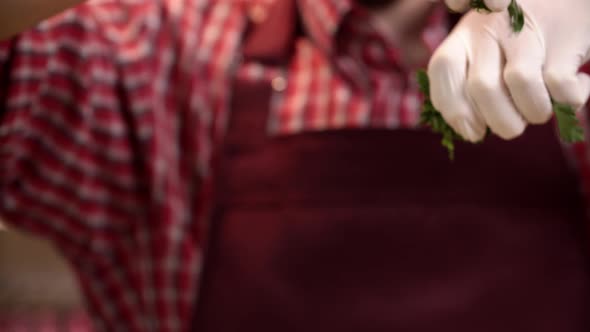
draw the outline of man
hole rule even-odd
[[[513,143],[492,139],[478,146],[461,145],[459,161],[450,164],[436,137],[415,128],[420,111],[412,69],[428,58],[422,39],[431,48],[444,36],[444,16],[427,1],[414,0],[378,3],[319,0],[256,2],[251,1],[97,2],[82,6],[13,39],[3,50],[5,107],[0,148],[2,215],[10,223],[50,237],[75,266],[99,331],[359,331],[588,331],[589,292],[587,260],[582,233],[584,216],[572,174],[549,127],[537,128]],[[434,76],[433,88],[442,89],[441,76]],[[489,8],[502,9],[502,2],[487,2]]]

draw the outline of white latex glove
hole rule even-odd
[[[590,0],[563,0],[557,1],[535,0],[518,0],[525,13],[525,26],[521,33],[513,33],[507,11],[488,14],[472,11],[466,14],[455,29],[431,58],[428,72],[431,82],[431,98],[434,105],[456,132],[469,141],[479,141],[484,137],[487,127],[505,140],[520,136],[528,123],[539,124],[548,121],[552,114],[551,98],[558,102],[570,105],[577,109],[583,106],[590,93],[590,77],[578,72],[580,66],[587,61],[590,47]]]
[[[467,11],[470,7],[471,0],[445,0],[445,2],[450,9],[456,12],[463,12]],[[484,0],[484,2],[488,8],[493,11],[502,11],[507,9],[509,5],[511,0]]]

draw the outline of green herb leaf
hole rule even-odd
[[[516,0],[512,0],[508,8],[509,16],[510,14],[511,24],[512,28],[515,33],[517,33],[521,32],[524,26],[525,22],[524,13],[522,9]]]
[[[515,33],[521,32],[524,26],[525,22],[524,13],[522,9],[516,0],[512,0],[508,8],[509,15],[512,28]],[[492,12],[485,4],[484,0],[471,0],[470,4],[471,8],[480,11]]]
[[[416,75],[419,88],[420,92],[428,99],[430,98],[430,87],[429,78],[425,70],[419,70]]]
[[[442,135],[441,145],[447,149],[450,160],[454,160],[455,152],[455,146],[454,142],[457,140],[463,140],[461,136],[456,133],[445,121],[440,112],[437,111],[430,100],[430,87],[428,74],[423,70],[417,72],[417,79],[421,93],[424,95],[424,102],[420,120],[420,124],[430,127],[433,132]]]
[[[471,8],[479,11],[481,10],[489,12],[491,12],[491,11],[486,5],[484,1],[485,0],[471,0],[470,5]]]
[[[584,131],[577,117],[576,116],[575,111],[571,106],[553,102],[553,110],[556,116],[557,121],[561,139],[567,143],[572,143],[584,141]]]

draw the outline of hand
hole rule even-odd
[[[456,12],[464,12],[470,9],[471,0],[445,0],[445,2],[450,9]],[[510,0],[483,0],[489,10],[493,11],[503,11],[507,9],[510,3]]]
[[[590,0],[563,0],[559,3],[536,0],[518,0],[525,13],[525,27],[518,35],[512,31],[507,12],[486,14],[472,11],[467,14],[431,58],[428,71],[431,82],[431,98],[434,105],[455,131],[469,141],[479,141],[485,136],[487,126],[496,134],[506,140],[521,135],[528,123],[537,124],[548,122],[552,114],[551,98],[557,102],[570,105],[578,109],[586,102],[590,93],[590,77],[579,72],[579,67],[588,60],[590,45]]]

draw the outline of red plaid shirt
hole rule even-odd
[[[296,49],[287,67],[273,67],[252,62],[239,62],[240,46],[247,27],[258,17],[252,0],[95,0],[47,21],[0,47],[0,77],[4,78],[0,96],[5,110],[0,128],[0,212],[6,222],[53,239],[76,269],[98,331],[184,331],[188,330],[200,274],[204,236],[211,202],[211,161],[229,115],[230,85],[235,76],[268,82],[275,89],[268,134],[292,134],[304,131],[376,127],[395,128],[416,126],[420,103],[412,73],[399,62],[396,46],[378,34],[368,18],[347,0],[298,0],[307,34],[296,41]],[[423,34],[425,42],[432,48],[445,36],[445,19],[442,11],[433,16]],[[580,147],[578,155],[584,158],[586,150]]]

